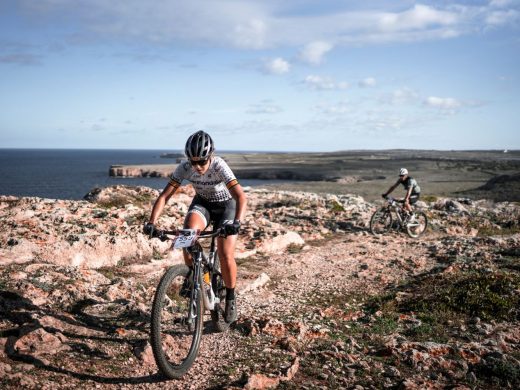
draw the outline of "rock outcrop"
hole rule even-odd
[[[135,383],[141,388],[266,388],[286,385],[305,388],[515,388],[520,386],[518,351],[520,347],[519,299],[520,207],[516,203],[445,199],[419,204],[429,217],[430,229],[418,240],[397,232],[375,237],[367,229],[371,214],[378,207],[355,195],[334,195],[246,189],[250,204],[237,245],[239,321],[225,334],[205,330],[197,362],[182,381],[159,382],[149,340],[150,305],[159,279],[166,267],[183,261],[180,250],[172,251],[168,244],[146,238],[141,231],[159,191],[144,187],[117,186],[92,190],[82,202],[33,198],[0,197],[0,386],[7,388],[101,388],[105,386],[125,387]],[[167,228],[181,226],[194,192],[190,186],[182,187],[166,207],[158,225]]]
[[[169,164],[158,164],[154,165],[114,165],[110,166],[109,171],[109,176],[114,177],[169,177],[175,169],[177,165]]]

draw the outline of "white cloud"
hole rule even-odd
[[[322,63],[324,55],[334,47],[331,43],[323,41],[314,41],[305,46],[305,47],[300,54],[300,57],[303,61],[313,65],[318,65]]]
[[[351,113],[353,110],[352,105],[347,102],[340,102],[336,104],[326,104],[322,103],[315,106],[314,109],[315,110],[322,114],[331,115],[339,115]]]
[[[340,90],[347,89],[349,85],[347,82],[337,82],[333,79],[329,77],[323,76],[313,75],[309,75],[305,78],[304,83],[312,89],[319,90]]]
[[[510,5],[513,3],[513,0],[493,0],[489,2],[490,7],[502,8]]]
[[[424,104],[429,107],[435,108],[452,112],[457,110],[461,108],[462,104],[456,99],[448,97],[449,98],[443,98],[432,96],[425,98]]]
[[[253,19],[240,24],[235,27],[234,41],[237,46],[245,48],[250,48],[259,49],[265,47],[265,36],[267,27],[264,21],[257,19]]]
[[[408,87],[403,87],[381,97],[380,100],[381,101],[388,104],[395,105],[414,104],[420,101],[420,97],[417,91]]]
[[[382,30],[389,31],[409,30],[424,29],[434,25],[442,26],[455,24],[458,20],[458,16],[454,12],[440,11],[432,7],[426,6],[427,5],[416,4],[412,9],[399,13],[383,13],[378,18],[378,25]]]
[[[325,54],[335,46],[377,44],[391,42],[411,42],[451,38],[462,35],[479,33],[485,25],[500,26],[519,20],[517,1],[495,0],[485,5],[466,2],[459,4],[440,2],[433,5],[416,4],[406,7],[407,2],[388,3],[380,2],[370,5],[363,3],[339,2],[328,13],[300,14],[297,2],[292,3],[258,0],[245,0],[238,2],[231,0],[214,1],[196,0],[185,2],[166,0],[156,0],[153,6],[140,0],[113,1],[97,0],[19,0],[20,7],[41,23],[55,24],[66,16],[67,22],[74,25],[75,37],[91,43],[96,39],[109,43],[113,40],[129,43],[176,44],[189,44],[200,47],[234,47],[242,49],[260,49],[306,45],[301,54],[302,60],[315,64],[322,63]]]
[[[520,12],[511,9],[506,11],[495,11],[491,13],[486,17],[485,21],[488,25],[496,27],[501,25],[512,24],[520,19]]]
[[[368,77],[360,81],[359,82],[359,86],[362,87],[372,87],[376,86],[377,82],[375,78],[371,77]]]
[[[279,74],[277,75],[283,74],[289,72],[290,68],[290,63],[285,60],[282,58],[274,58],[276,59],[269,60],[265,62],[264,67],[264,71],[271,74]]]
[[[276,114],[282,112],[283,110],[281,107],[273,103],[273,102],[269,100],[265,100],[257,104],[254,104],[249,107],[246,112],[252,114]]]

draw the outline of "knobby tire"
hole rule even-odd
[[[370,230],[372,234],[377,235],[387,233],[391,229],[392,225],[392,217],[391,213],[388,209],[383,207],[375,211],[372,216],[370,222]]]
[[[190,269],[185,265],[178,265],[169,268],[160,281],[154,298],[151,316],[151,344],[156,363],[162,374],[171,379],[181,378],[188,370],[196,359],[200,345],[203,326],[203,313],[202,293],[200,289],[195,301],[195,317],[191,326],[186,322],[189,313],[191,291],[187,297],[181,295],[181,289]]]
[[[428,225],[428,219],[425,213],[421,211],[418,211],[414,213],[415,215],[415,220],[406,224],[406,230],[409,236],[413,238],[417,238],[425,232]]]

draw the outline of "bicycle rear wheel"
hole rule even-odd
[[[224,314],[226,294],[226,290],[224,281],[220,272],[220,262],[217,254],[215,254],[215,259],[214,272],[212,278],[212,286],[215,296],[219,298],[220,302],[215,305],[214,309],[210,311],[211,315],[211,319],[213,324],[217,331],[224,332],[228,330],[230,324],[225,321]]]
[[[419,212],[415,212],[413,217],[407,222],[406,226],[406,230],[409,236],[413,238],[416,238],[423,234],[426,229],[428,224],[428,220],[426,214],[420,210]]]
[[[392,216],[390,211],[386,208],[381,208],[376,210],[372,216],[370,222],[370,230],[372,234],[376,235],[383,234],[387,232],[391,229],[392,225]]]
[[[170,268],[163,276],[156,291],[152,307],[151,326],[151,344],[156,363],[161,372],[167,377],[171,379],[182,377],[192,365],[197,355],[200,344],[203,325],[202,297],[199,290],[192,293],[193,277],[188,278],[189,268],[185,265],[178,265]],[[193,302],[190,301],[193,294]],[[192,315],[190,320],[190,309]]]

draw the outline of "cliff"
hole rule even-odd
[[[109,176],[114,177],[169,177],[176,167],[178,165],[170,164],[157,164],[153,165],[114,165],[110,166],[109,171]]]

